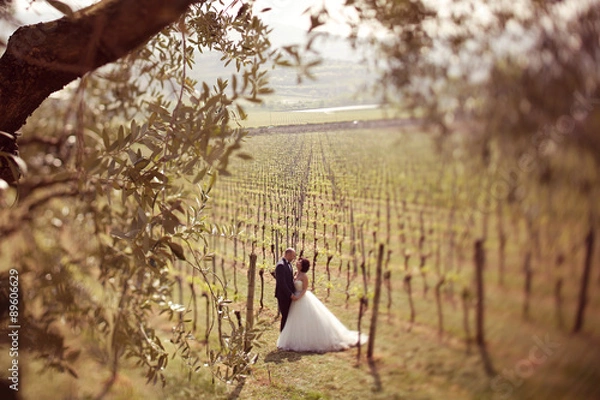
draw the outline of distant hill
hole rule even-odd
[[[320,38],[314,42],[314,47],[319,53],[322,63],[312,69],[314,80],[305,79],[299,84],[297,72],[291,68],[276,68],[269,73],[269,82],[275,93],[265,99],[264,105],[257,105],[248,104],[249,108],[258,107],[263,110],[282,111],[308,108],[342,106],[373,103],[378,101],[366,88],[375,81],[376,76],[361,59],[362,55],[351,48],[345,39],[334,35],[330,35],[326,38]],[[228,79],[235,70],[233,63],[226,67],[220,59],[221,55],[216,52],[198,53],[196,66],[190,75],[195,79],[209,83],[214,82],[217,78]],[[301,29],[283,26],[275,24],[271,36],[274,45],[300,44],[304,42],[305,33]]]

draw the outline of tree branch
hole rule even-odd
[[[85,195],[85,192],[80,192],[77,187],[70,187],[57,191],[53,191],[46,193],[42,196],[26,203],[16,212],[11,217],[11,222],[4,224],[0,224],[0,236],[4,239],[22,229],[24,223],[32,221],[34,218],[34,211],[41,207],[46,205],[50,201],[59,198],[65,198]]]
[[[71,17],[64,17],[55,21],[21,27],[11,36],[5,52],[0,59],[0,130],[12,135],[12,139],[0,134],[0,151],[17,155],[16,131],[23,125],[30,114],[52,93],[63,88],[68,83],[101,66],[115,61],[145,43],[148,39],[179,18],[192,5],[206,0],[105,0],[77,12]],[[0,178],[12,184],[15,180],[7,165],[0,165]]]

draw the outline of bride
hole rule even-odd
[[[325,352],[345,350],[358,344],[359,338],[362,345],[367,342],[368,336],[357,332],[348,330],[311,291],[307,291],[308,279],[306,274],[310,267],[310,263],[307,259],[301,258],[296,263],[297,271],[294,281],[296,300],[292,302],[286,324],[277,341],[277,349],[301,352]]]

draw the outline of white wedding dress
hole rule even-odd
[[[286,324],[277,341],[277,348],[284,350],[302,352],[327,352],[344,350],[358,344],[359,336],[357,331],[348,330],[311,291],[307,291],[300,299],[292,302]],[[302,291],[302,281],[296,280],[294,284],[297,293]],[[365,344],[368,340],[368,335],[360,334],[360,344]]]

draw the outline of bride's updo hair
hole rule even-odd
[[[310,267],[310,262],[309,260],[305,258],[301,258],[300,260],[301,264],[301,272],[303,272],[305,273],[309,271]]]

